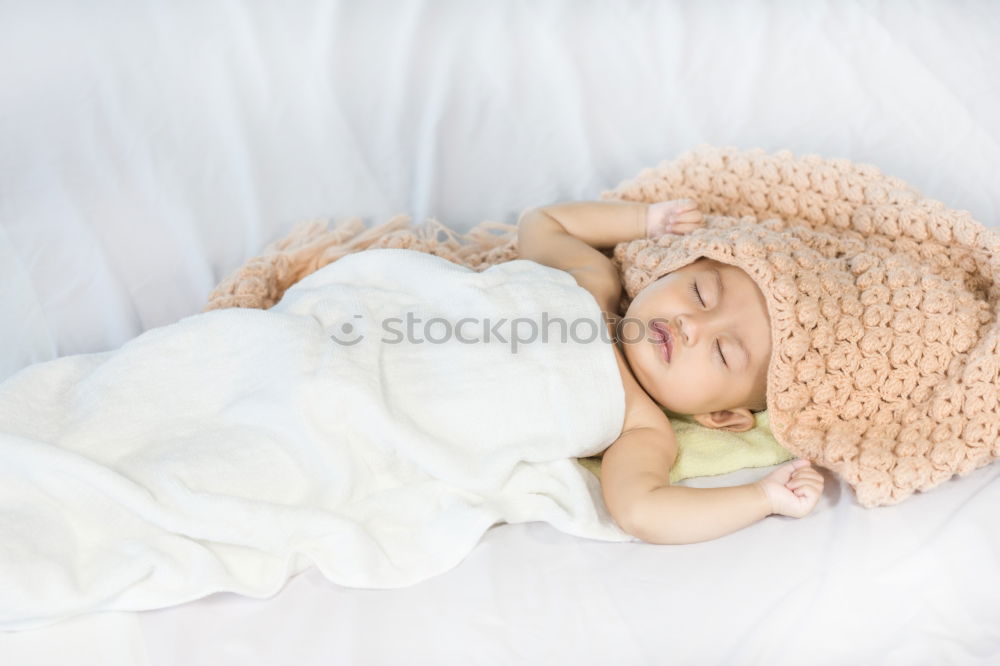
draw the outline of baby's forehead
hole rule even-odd
[[[708,270],[716,270],[728,276],[732,280],[749,282],[757,286],[755,280],[743,269],[738,266],[719,261],[708,257],[699,257],[689,263],[671,270],[659,273],[644,287],[649,287],[660,280],[672,274],[681,273],[686,275]]]
[[[766,317],[768,326],[770,325],[765,298],[759,286],[750,274],[740,267],[732,264],[728,264],[717,260],[705,257],[701,257],[694,262],[685,267],[694,270],[717,269],[727,275],[727,280],[733,280],[740,281],[753,286]]]

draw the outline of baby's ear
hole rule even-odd
[[[722,429],[734,432],[745,432],[755,427],[755,419],[752,412],[744,407],[730,410],[722,410],[708,413],[691,415],[695,420],[705,427],[716,429]]]

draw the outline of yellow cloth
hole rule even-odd
[[[743,433],[737,433],[704,427],[692,419],[667,412],[677,437],[678,451],[677,458],[670,472],[670,482],[674,483],[685,478],[718,475],[744,468],[771,466],[792,459],[794,455],[779,445],[772,435],[767,411],[755,414],[755,427]],[[600,478],[601,459],[596,457],[578,459],[582,465]]]

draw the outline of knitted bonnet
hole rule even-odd
[[[861,506],[891,505],[1000,457],[1000,409],[997,384],[1000,374],[1000,353],[995,309],[1000,293],[996,281],[1000,235],[973,220],[966,211],[951,210],[871,166],[809,156],[701,147],[604,193],[604,198],[651,202],[686,197],[696,200],[707,217],[705,227],[685,236],[668,236],[619,244],[611,257],[624,282],[623,310],[642,288],[663,274],[706,257],[744,269],[762,290],[769,311],[773,351],[767,373],[767,404],[773,435],[784,448],[836,473],[852,487]]]

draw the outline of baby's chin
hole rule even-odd
[[[688,418],[691,416],[687,411],[683,411],[673,410],[668,407],[664,405],[660,404],[661,408],[668,417],[669,418]]]
[[[624,356],[633,376],[648,396],[662,408],[671,411],[676,412],[677,405],[669,398],[671,387],[662,385],[654,386],[649,379],[658,371],[658,367],[648,367],[642,362],[649,359],[643,359],[637,347],[642,343],[623,343]]]
[[[690,404],[679,403],[675,400],[665,399],[663,400],[657,400],[657,403],[668,416],[673,417],[689,417],[694,414],[701,412]]]
[[[654,387],[646,384],[641,377],[636,376],[637,380],[647,394],[657,405],[671,416],[688,416],[692,414],[697,413],[691,409],[691,405],[680,402],[670,397],[672,394],[676,395],[675,391],[682,390],[675,387],[661,385]]]

